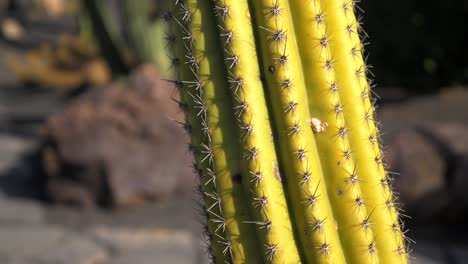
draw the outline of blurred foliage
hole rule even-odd
[[[370,45],[365,47],[369,58],[368,62],[372,65],[371,71],[375,74],[376,83],[380,86],[396,86],[406,88],[411,93],[430,92],[445,86],[461,84],[468,84],[468,52],[464,51],[468,46],[467,18],[468,14],[468,0],[441,1],[437,0],[413,1],[402,0],[388,1],[374,1],[368,0],[358,4],[365,11],[363,18],[364,28],[370,37]]]
[[[103,61],[94,45],[83,38],[69,35],[61,35],[54,46],[45,43],[41,44],[39,48],[28,50],[23,56],[16,56],[9,54],[2,59],[7,69],[19,80],[23,82],[44,87],[54,88],[69,89],[77,88],[87,84],[97,86],[101,86],[110,82],[111,76],[110,70],[104,60]]]
[[[113,78],[125,77],[137,65],[143,63],[151,63],[157,65],[162,76],[166,77],[170,75],[170,60],[165,54],[165,25],[161,17],[162,3],[158,0],[102,0],[98,1],[90,0],[52,0],[48,1],[40,0],[33,2],[33,7],[17,6],[15,0],[10,0],[4,7],[8,15],[15,15],[15,17],[0,19],[0,34],[6,39],[18,44],[26,40],[29,32],[28,26],[23,27],[16,16],[14,10],[22,12],[45,12],[47,16],[55,16],[59,15],[77,17],[80,30],[72,35],[61,35],[55,43],[39,43],[38,48],[32,48],[19,57],[11,54],[2,59],[7,69],[15,75],[18,80],[43,87],[72,89],[87,85],[97,86],[106,84]],[[80,3],[80,8],[74,8]],[[67,11],[74,10],[72,14]]]

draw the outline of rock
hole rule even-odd
[[[160,80],[151,68],[145,67],[135,74],[127,87],[114,87],[80,98],[63,113],[52,117],[44,129],[42,153],[48,185],[48,194],[52,201],[86,207],[97,205],[108,207],[123,207],[140,205],[147,201],[164,200],[179,192],[193,189],[194,176],[190,168],[191,159],[186,146],[187,139],[181,127],[169,118],[182,119],[181,113],[171,98],[175,88],[171,87],[168,82]]]
[[[429,194],[443,190],[445,187],[445,162],[444,157],[440,154],[435,146],[423,135],[414,129],[408,129],[399,133],[393,140],[388,147],[387,160],[389,165],[390,171],[399,173],[395,181],[394,185],[401,200],[407,207],[419,206],[419,200]]]
[[[411,126],[395,136],[389,147],[388,159],[391,171],[399,172],[400,176],[395,181],[395,188],[410,216],[417,218],[417,223],[443,223],[451,225],[457,223],[457,219],[464,218],[468,215],[468,195],[466,191],[468,180],[466,176],[468,172],[468,127],[458,123],[431,122],[424,124]]]
[[[156,261],[159,263],[168,263],[181,264],[198,263],[199,254],[197,244],[190,233],[181,231],[176,231],[164,229],[115,229],[103,227],[99,227],[91,231],[98,241],[108,246],[114,254],[109,263],[118,264],[149,263]]]
[[[106,259],[107,253],[96,243],[78,234],[65,232],[64,230],[51,226],[33,225],[35,226],[16,226],[0,227],[0,258],[8,259],[10,263],[61,264],[96,264],[103,263]]]
[[[437,123],[427,126],[424,130],[426,135],[433,139],[434,143],[438,145],[439,150],[445,155],[448,163],[447,173],[449,174],[447,180],[455,192],[455,195],[459,198],[458,203],[463,203],[468,209],[468,196],[466,189],[468,186],[468,178],[465,176],[468,175],[468,126],[457,123]]]
[[[3,224],[13,223],[16,224],[20,223],[23,224],[36,224],[44,222],[44,213],[42,209],[40,204],[28,200],[12,199],[5,197],[0,197],[0,223]]]

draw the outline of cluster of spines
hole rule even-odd
[[[256,63],[257,57],[253,29],[249,24],[246,28],[246,19],[244,15],[249,13],[249,7],[247,1],[227,0],[215,0],[212,7],[214,14],[218,17],[220,32],[220,40],[224,48],[224,55],[232,97],[237,126],[243,153],[242,167],[244,175],[249,175],[249,179],[243,182],[245,193],[251,197],[251,205],[253,220],[245,222],[255,224],[257,228],[257,233],[263,246],[263,255],[265,263],[297,263],[301,262],[297,245],[295,241],[287,204],[282,185],[274,143],[269,139],[272,131],[262,82],[259,77],[260,73],[260,66]]]
[[[294,17],[296,35],[298,43],[303,72],[307,89],[311,116],[318,119],[327,124],[326,128],[315,133],[316,140],[329,197],[338,226],[344,252],[348,260],[353,263],[377,263],[378,259],[373,232],[370,227],[369,219],[370,215],[361,188],[362,181],[356,171],[354,159],[348,139],[349,130],[343,115],[344,108],[338,92],[340,85],[335,78],[334,66],[336,62],[330,49],[330,44],[333,40],[327,30],[327,18],[318,0],[313,0],[306,3],[290,1],[290,10]]]
[[[368,78],[369,74],[369,66],[366,65],[362,55],[364,46],[361,42],[360,32],[365,32],[360,27],[359,19],[356,19],[355,12],[357,8],[355,0],[348,0],[332,1],[320,0],[325,12],[329,14],[328,25],[333,38],[332,49],[333,55],[337,62],[336,66],[337,80],[343,87],[339,91],[343,104],[345,118],[350,131],[349,137],[351,148],[356,164],[356,170],[362,181],[361,186],[365,196],[367,208],[371,210],[370,219],[375,237],[375,241],[380,261],[386,263],[407,262],[407,249],[405,245],[405,238],[394,201],[393,194],[389,185],[389,176],[385,169],[378,130],[374,118],[374,104],[371,100],[371,82]],[[379,187],[382,191],[376,191]],[[351,70],[348,65],[353,66]],[[364,37],[368,36],[364,33]]]
[[[301,69],[294,31],[288,1],[278,0],[250,1],[256,12],[255,16],[259,27],[259,48],[262,57],[266,80],[278,131],[277,139],[280,146],[281,156],[287,177],[286,187],[288,187],[292,209],[297,224],[296,228],[302,244],[302,250],[306,262],[329,263],[344,263],[345,260],[335,225],[335,221],[328,198],[324,179],[311,126],[306,122],[309,118],[309,108],[304,81]]]

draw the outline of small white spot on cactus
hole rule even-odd
[[[311,126],[314,132],[319,133],[324,132],[328,126],[328,123],[324,122],[323,122],[319,119],[314,117],[307,120],[307,121]]]

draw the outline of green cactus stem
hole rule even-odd
[[[173,0],[165,17],[170,24],[167,36],[170,57],[177,74],[176,82],[181,93],[180,104],[186,115],[185,129],[191,134],[190,148],[194,153],[207,219],[207,230],[211,236],[209,250],[215,263],[407,263],[407,251],[399,218],[382,160],[377,129],[374,121],[366,66],[362,58],[362,46],[359,35],[360,27],[354,13],[355,6],[352,0]]]

